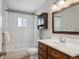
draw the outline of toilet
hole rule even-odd
[[[35,47],[31,48],[28,48],[29,58],[30,59],[38,59],[38,48],[33,48]]]

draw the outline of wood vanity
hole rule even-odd
[[[58,50],[47,45],[43,43],[39,42],[38,45],[39,52],[38,53],[39,59],[79,59],[79,56],[73,57],[66,54]]]

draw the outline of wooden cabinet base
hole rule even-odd
[[[70,56],[66,54],[55,49],[44,44],[40,42],[38,43],[39,47],[38,45],[39,49],[38,47],[39,51],[38,55],[39,53],[38,57],[39,55],[39,59],[79,59],[79,56],[73,57]]]

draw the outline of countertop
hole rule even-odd
[[[68,55],[73,57],[78,56],[79,56],[79,44],[74,43],[70,42],[62,43],[58,41],[51,39],[48,39],[44,40],[40,40],[38,41],[47,45],[60,51]]]

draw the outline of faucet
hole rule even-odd
[[[59,42],[62,43],[66,43],[66,40],[64,38],[60,37],[59,38]]]

